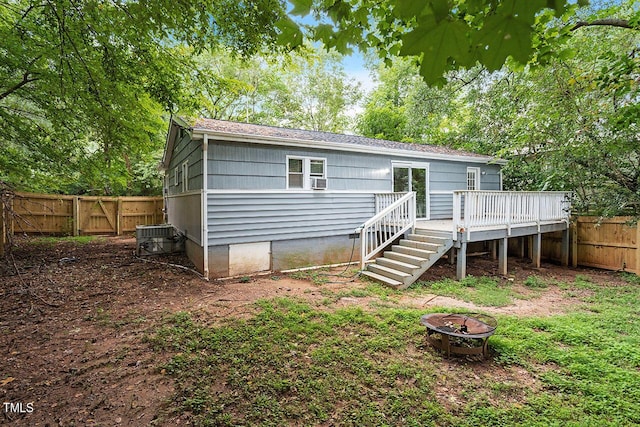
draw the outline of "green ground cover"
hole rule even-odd
[[[429,310],[380,304],[345,308],[331,307],[337,299],[327,298],[318,306],[303,299],[279,298],[259,301],[256,315],[248,319],[229,319],[220,325],[206,325],[185,311],[166,317],[163,325],[147,337],[154,350],[171,355],[169,361],[159,367],[175,379],[177,387],[170,411],[190,414],[196,425],[248,425],[439,426],[604,426],[640,425],[640,282],[636,276],[625,276],[626,282],[614,285],[591,283],[588,277],[577,277],[573,283],[548,283],[539,278],[528,279],[521,285],[538,293],[552,288],[579,298],[579,304],[566,313],[545,317],[496,316],[500,326],[490,341],[491,359],[483,362],[461,358],[447,359],[430,348],[418,318]],[[427,293],[446,295],[488,306],[498,306],[523,296],[517,288],[490,278],[473,278],[460,282],[450,281],[417,284],[403,295]],[[398,300],[400,293],[370,285],[348,296]]]

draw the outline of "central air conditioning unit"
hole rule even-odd
[[[318,178],[312,177],[311,180],[311,188],[315,190],[325,190],[327,189],[328,181],[326,178]]]
[[[169,224],[161,224],[163,225],[136,226],[136,255],[149,255],[164,254],[182,251],[184,246],[184,236],[176,232],[173,226]]]

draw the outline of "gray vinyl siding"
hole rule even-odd
[[[498,165],[474,164],[469,163],[445,161],[432,161],[430,164],[430,199],[431,219],[435,220],[440,219],[450,219],[453,215],[453,191],[467,189],[467,167],[480,167],[481,172],[480,177],[480,190],[500,190],[500,178],[499,174],[500,168]]]
[[[188,187],[189,191],[199,190],[202,189],[202,150],[201,141],[192,141],[187,132],[184,132],[184,136],[176,142],[170,164],[167,173],[168,178],[167,183],[168,195],[174,195],[182,192],[182,184],[175,185],[175,175],[177,171],[181,171],[182,165],[184,161],[188,161]]]
[[[208,193],[208,201],[209,245],[216,245],[309,238],[342,235],[346,236],[368,219],[374,215],[374,200],[371,194],[328,193],[319,191],[315,192],[283,192],[269,193],[252,192],[238,194],[228,193]]]
[[[381,155],[295,148],[291,147],[267,146],[254,144],[210,141],[209,150],[209,189],[262,190],[286,190],[286,156],[314,157],[325,158],[327,162],[327,177],[329,181],[329,190],[385,192],[391,191],[390,158]]]
[[[446,194],[430,194],[430,219],[434,220],[443,219],[451,219],[453,215],[453,192]]]

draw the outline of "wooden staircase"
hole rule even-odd
[[[416,229],[414,234],[407,234],[405,238],[400,240],[398,245],[393,245],[390,250],[385,251],[382,257],[377,258],[373,263],[369,264],[362,274],[386,285],[398,289],[405,289],[412,284],[453,246],[453,240],[450,232]]]

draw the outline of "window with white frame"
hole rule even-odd
[[[176,186],[176,187],[180,185],[180,170],[177,166],[175,169],[174,167],[174,186]]]
[[[326,159],[322,158],[301,157],[293,156],[287,156],[287,189],[310,189],[312,179],[317,178],[321,179],[326,178]]]
[[[480,168],[474,167],[467,167],[467,190],[480,190]]]
[[[188,181],[188,161],[186,161],[182,163],[182,169],[181,173],[182,177],[182,192],[185,192],[189,190]]]

